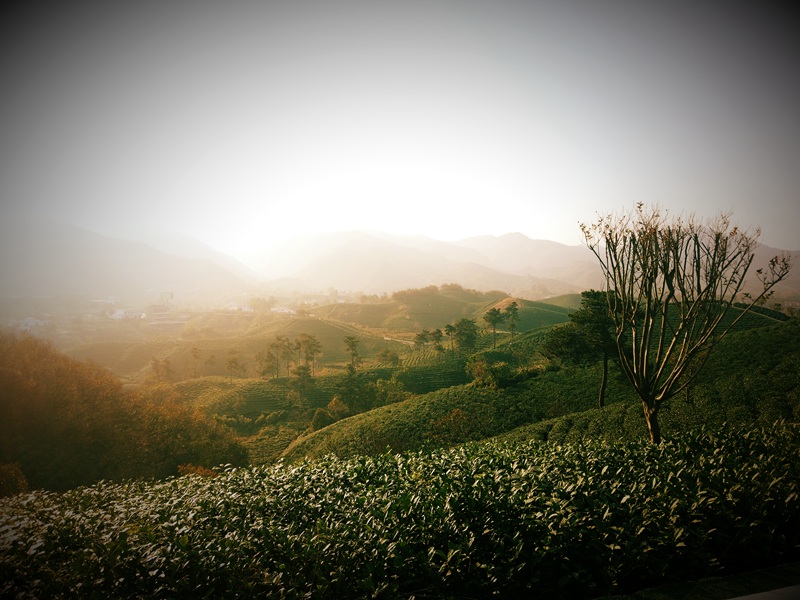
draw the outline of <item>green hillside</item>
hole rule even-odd
[[[292,342],[303,333],[316,337],[321,346],[321,352],[317,359],[319,364],[340,367],[351,359],[342,340],[349,335],[360,339],[359,353],[366,358],[372,357],[386,347],[401,353],[408,347],[400,342],[387,339],[383,335],[345,323],[308,317],[282,317],[263,323],[241,335],[195,339],[152,340],[144,342],[102,342],[83,345],[69,350],[67,355],[80,360],[87,360],[107,368],[120,377],[133,381],[141,382],[151,374],[151,363],[153,359],[169,361],[173,372],[172,382],[199,376],[226,376],[225,360],[233,351],[246,368],[245,375],[257,376],[257,355],[266,349],[276,336],[285,336]],[[192,355],[193,348],[199,351],[199,357],[196,361]]]
[[[424,329],[442,328],[462,318],[473,318],[483,328],[482,315],[491,307],[505,308],[512,300],[501,292],[479,292],[454,285],[396,292],[392,300],[379,303],[348,303],[327,305],[293,315],[235,313],[209,313],[189,319],[178,337],[169,338],[153,334],[144,341],[106,341],[83,344],[65,351],[71,357],[96,363],[129,382],[140,383],[152,376],[152,360],[168,361],[173,382],[200,376],[226,376],[225,360],[233,352],[245,368],[245,376],[258,376],[257,357],[279,335],[292,341],[304,333],[316,337],[322,348],[316,362],[322,367],[341,369],[350,359],[342,340],[349,335],[360,339],[359,352],[361,359],[374,363],[379,352],[388,348],[401,356],[409,353],[409,345],[415,334]],[[545,303],[515,299],[519,306],[516,332],[521,333],[567,321],[570,309]],[[497,336],[499,341],[511,339],[507,326],[501,326]],[[417,364],[421,357],[414,356],[411,365]]]
[[[481,292],[465,289],[456,285],[443,285],[397,292],[387,301],[374,304],[346,303],[318,307],[312,312],[318,317],[401,334],[412,334],[424,329],[441,328],[462,318],[474,318],[480,321],[487,309],[497,306],[503,310],[512,300],[518,303],[520,320],[516,327],[520,332],[547,326],[566,321],[569,313],[574,308],[570,305],[562,306],[548,303],[508,298],[504,292]]]
[[[627,384],[613,373],[607,392],[605,413],[592,417],[600,375],[599,367],[558,367],[536,352],[551,326],[567,322],[575,297],[555,299],[564,306],[509,298],[499,292],[484,293],[453,286],[432,287],[398,292],[393,300],[374,304],[337,304],[294,315],[262,315],[256,318],[219,315],[209,317],[219,330],[244,332],[223,337],[89,344],[73,350],[71,356],[91,360],[134,383],[154,382],[154,360],[169,364],[172,373],[159,383],[171,386],[183,403],[195,406],[240,434],[255,462],[269,462],[283,452],[289,459],[333,453],[345,455],[414,449],[427,445],[446,445],[505,434],[523,426],[515,435],[546,439],[576,439],[584,431],[612,438],[624,431],[626,435],[641,435],[644,430],[639,404]],[[767,365],[778,356],[792,356],[797,343],[789,334],[792,323],[780,324],[781,314],[768,311],[749,315],[713,354],[689,399],[674,398],[660,417],[665,431],[713,416],[714,422],[794,414],[781,386],[796,387],[785,374],[753,378],[755,364]],[[443,326],[462,318],[472,318],[486,331],[482,317],[489,308],[504,310],[512,301],[517,302],[519,319],[513,339],[506,323],[498,328],[496,349],[486,332],[473,356],[459,356],[446,336],[438,349],[431,344],[416,349],[402,339],[420,331],[384,330],[373,326],[402,317],[416,326]],[[257,355],[279,336],[295,341],[301,334],[313,335],[322,345],[312,382],[298,395],[284,360],[278,379],[259,377]],[[349,335],[358,338],[361,363],[357,384],[344,382],[350,357],[343,340]],[[378,353],[390,349],[401,362],[395,368],[381,362]],[[333,416],[328,406],[338,395],[351,407]],[[232,355],[245,367],[243,372],[227,372],[226,362]],[[312,429],[312,421],[318,408],[328,412]],[[771,323],[778,327],[770,337],[763,333]],[[385,398],[387,386],[396,391],[392,401]],[[289,368],[302,362],[296,356]]]
[[[577,310],[581,305],[582,295],[577,293],[575,294],[568,294],[550,297],[543,301],[550,305],[556,306],[570,310],[570,311]]]
[[[362,365],[356,369],[330,368],[302,389],[294,378],[263,379],[214,375],[143,387],[147,400],[137,417],[151,436],[128,439],[117,430],[130,424],[130,415],[106,402],[62,413],[52,412],[66,391],[82,399],[94,387],[75,376],[86,366],[76,362],[39,390],[55,400],[34,413],[44,441],[59,431],[71,411],[82,428],[64,439],[83,440],[101,415],[106,424],[76,464],[102,463],[96,450],[107,446],[137,467],[151,467],[153,442],[161,442],[166,466],[184,476],[144,479],[115,474],[59,494],[36,490],[0,498],[1,545],[0,597],[195,597],[198,591],[219,597],[513,597],[596,598],[665,583],[741,571],[797,559],[800,506],[797,456],[800,438],[800,320],[776,321],[774,315],[751,315],[717,347],[689,394],[673,398],[660,413],[665,440],[658,446],[649,444],[639,402],[619,375],[611,376],[604,409],[595,408],[600,367],[558,367],[536,353],[549,327],[523,332],[493,348],[487,335],[480,350],[467,357],[429,347],[416,350],[398,367]],[[278,333],[331,332],[331,344],[340,345],[344,333],[363,331],[351,324],[307,317],[282,320],[280,329],[263,329],[250,336],[257,344]],[[202,455],[211,433],[247,448],[249,467],[204,469],[217,455]],[[377,390],[396,395],[328,426],[318,426],[316,413]],[[8,398],[29,397],[41,377],[22,377],[20,373],[45,373],[56,356],[31,352],[26,366],[0,372],[20,389]],[[193,346],[165,342],[112,348],[120,357],[158,350],[176,359]],[[185,427],[164,428],[170,413],[181,423],[191,414],[205,433],[187,450]],[[465,382],[477,364],[497,372],[490,385]],[[123,388],[107,373],[93,367],[85,372],[116,394]],[[390,342],[374,335],[361,337],[369,353]],[[207,341],[206,353],[247,335]],[[13,349],[4,360],[11,366],[23,353]],[[539,314],[565,314],[544,306]],[[20,428],[6,425],[8,438]],[[341,347],[337,359],[349,359]]]
[[[540,371],[532,379],[505,389],[480,388],[470,384],[441,390],[349,418],[297,439],[284,454],[289,459],[320,456],[331,453],[341,456],[378,452],[387,449],[398,451],[450,444],[504,434],[519,440],[530,438],[558,441],[574,441],[586,435],[614,440],[644,438],[646,431],[639,401],[619,375],[612,376],[607,392],[605,409],[595,409],[596,393],[600,378],[599,366]],[[731,333],[716,349],[689,395],[673,398],[661,413],[662,428],[666,437],[683,429],[732,423],[771,422],[780,419],[796,421],[800,416],[800,322],[795,320]]]
[[[702,426],[714,428],[726,423],[743,424],[784,420],[791,422],[800,422],[800,322],[793,320],[785,323],[738,332],[723,340],[709,360],[689,394],[673,398],[660,413],[661,426],[668,435]],[[587,436],[610,440],[644,438],[646,434],[640,403],[631,401],[544,421],[519,428],[504,435],[503,439],[518,440],[535,439],[560,443],[575,442]]]

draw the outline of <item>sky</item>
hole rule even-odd
[[[51,215],[104,233],[130,235],[147,228],[182,232],[245,261],[268,245],[299,234],[360,229],[449,240],[514,232],[569,244],[581,244],[579,222],[592,222],[599,213],[631,209],[638,200],[702,217],[730,211],[736,224],[761,227],[765,245],[800,251],[800,46],[790,18],[770,3],[594,1],[540,2],[445,0],[286,2],[199,1],[76,2],[30,3],[4,14],[0,28],[0,210]]]

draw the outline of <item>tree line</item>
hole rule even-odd
[[[16,465],[31,487],[64,490],[103,479],[160,478],[178,474],[178,466],[190,464],[209,467],[225,463],[246,464],[247,454],[230,430],[194,408],[181,402],[169,386],[156,386],[128,389],[108,371],[96,365],[74,360],[55,350],[49,342],[26,335],[0,332],[0,464]]]
[[[441,353],[445,351],[444,341],[447,337],[451,349],[463,354],[467,354],[475,351],[482,335],[476,319],[468,318],[462,318],[441,328],[429,329],[424,329],[416,334],[414,338],[414,348],[419,349],[431,346],[437,352]],[[507,321],[513,338],[519,318],[518,313],[519,309],[517,301],[513,301],[502,311],[496,307],[489,310],[483,315],[483,319],[492,330],[493,346],[496,346],[496,339],[497,327]]]

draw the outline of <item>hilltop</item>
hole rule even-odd
[[[606,395],[607,407],[596,409],[596,391],[600,378],[599,367],[554,368],[541,357],[524,363],[534,367],[525,381],[507,387],[481,386],[473,382],[417,396],[397,405],[386,406],[348,418],[300,437],[283,453],[286,458],[320,457],[330,453],[344,457],[390,450],[396,452],[426,447],[430,444],[447,445],[505,435],[519,441],[531,438],[559,442],[581,440],[584,436],[609,439],[644,439],[646,434],[640,403],[628,386],[619,376],[612,377]],[[800,358],[800,324],[795,320],[778,324],[768,317],[758,317],[750,321],[749,328],[729,334],[712,355],[689,395],[673,399],[663,414],[664,429],[675,432],[703,425],[711,427],[725,423],[771,422],[782,419],[797,421],[800,417],[800,380],[797,375]],[[492,361],[507,363],[516,368],[523,366],[515,361],[515,346],[524,345],[526,357],[534,357],[543,334],[534,331],[494,351],[483,351]]]
[[[321,344],[320,365],[339,370],[349,359],[342,341],[347,336],[359,337],[363,357],[368,359],[387,349],[401,354],[407,351],[416,333],[425,328],[440,328],[461,318],[473,318],[479,321],[486,310],[497,305],[503,308],[512,300],[519,304],[518,331],[522,332],[564,322],[568,319],[569,306],[579,302],[579,295],[556,298],[563,306],[508,297],[504,292],[481,292],[464,288],[455,284],[403,290],[388,297],[365,302],[338,302],[331,304],[312,305],[305,303],[285,312],[264,308],[258,311],[237,311],[189,314],[170,339],[151,331],[131,336],[131,326],[123,322],[117,330],[118,338],[74,345],[64,350],[72,357],[95,362],[131,381],[141,381],[148,375],[152,359],[169,360],[178,380],[194,374],[225,376],[225,357],[233,351],[247,367],[246,374],[256,376],[257,355],[278,335],[294,340],[302,334],[314,335]],[[191,354],[193,347],[200,352],[200,359],[194,359]],[[139,333],[146,326],[139,324],[135,328]],[[214,364],[207,364],[210,356],[215,356]]]
[[[6,589],[49,591],[64,585],[122,597],[149,595],[155,582],[171,595],[190,596],[200,587],[228,595],[298,591],[324,597],[357,596],[365,589],[400,598],[427,589],[463,594],[469,589],[482,589],[481,598],[502,591],[586,598],[795,559],[797,543],[780,532],[797,530],[798,500],[796,465],[800,411],[800,321],[760,308],[721,342],[688,395],[674,398],[662,411],[663,444],[648,444],[640,404],[618,375],[609,382],[604,409],[595,408],[599,366],[566,366],[537,352],[550,330],[566,320],[577,299],[566,295],[549,304],[452,286],[405,290],[380,303],[328,304],[292,312],[202,314],[186,330],[191,338],[129,343],[124,347],[90,345],[74,350],[135,373],[126,389],[104,369],[77,362],[29,340],[26,353],[11,346],[7,359],[6,437],[23,443],[1,445],[3,484],[21,492],[27,484],[70,492],[21,494],[0,500],[5,520]],[[211,350],[243,361],[278,338],[299,340],[305,334],[325,340],[312,377],[298,353],[278,376],[228,371],[222,358],[208,374],[203,360]],[[402,314],[414,328],[464,320],[479,323],[488,309],[506,310],[516,301],[520,319],[514,334],[505,326],[495,337],[483,326],[472,348],[395,329],[395,340],[381,329]],[[344,338],[359,339],[359,356],[351,355]],[[36,403],[13,404],[34,391]],[[45,581],[31,576],[45,569],[54,575]],[[96,392],[114,401],[92,405]],[[177,367],[167,377],[165,360]]]

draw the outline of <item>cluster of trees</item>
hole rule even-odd
[[[258,365],[259,374],[263,377],[269,376],[280,377],[282,366],[286,371],[286,376],[291,376],[293,363],[295,366],[295,370],[300,369],[308,372],[312,377],[316,367],[316,357],[321,354],[322,346],[318,339],[313,335],[302,333],[293,342],[286,336],[277,335],[267,348],[256,355],[256,361]],[[298,362],[302,359],[303,363]]]
[[[459,284],[451,283],[438,286],[434,285],[430,285],[423,288],[415,288],[397,291],[392,294],[392,299],[402,304],[412,304],[427,301],[432,297],[444,294],[460,297],[462,300],[476,302],[483,302],[495,300],[505,297],[505,293],[498,291],[481,292],[477,290],[465,288]]]
[[[325,408],[319,408],[314,413],[311,426],[312,430],[318,430],[343,418],[376,408],[408,399],[412,395],[405,388],[401,382],[394,378],[387,379],[379,378],[373,373],[348,368],[346,373],[337,387],[337,391],[335,395]]]
[[[791,265],[787,255],[773,257],[765,267],[755,270],[762,289],[755,296],[742,290],[752,265],[760,231],[749,232],[732,225],[728,213],[702,223],[694,218],[671,217],[657,206],[649,207],[639,202],[631,212],[601,216],[594,224],[581,226],[587,245],[599,261],[606,282],[605,291],[584,291],[580,310],[573,312],[569,323],[550,332],[540,350],[546,357],[574,364],[584,364],[602,361],[603,367],[598,397],[598,405],[603,408],[609,361],[614,360],[640,400],[651,443],[660,444],[661,432],[658,416],[661,409],[671,398],[690,388],[715,346],[751,310],[756,310],[772,293],[774,286],[788,276]]]
[[[259,377],[280,377],[284,374],[290,378],[297,370],[308,371],[312,377],[316,368],[317,357],[322,353],[321,342],[314,336],[303,332],[294,341],[285,336],[276,335],[266,348],[255,355],[255,368]],[[150,376],[148,381],[152,384],[175,382],[175,370],[169,358],[152,357],[150,364]],[[252,367],[237,349],[229,349],[224,358],[224,369],[229,378],[247,376]],[[199,377],[202,352],[198,347],[192,347],[190,351],[191,369],[186,369],[195,377]],[[206,373],[216,365],[217,360],[215,354],[209,354],[203,363]]]
[[[496,339],[497,327],[507,321],[512,339],[515,333],[516,325],[519,320],[519,316],[518,312],[519,308],[516,301],[512,301],[503,311],[496,307],[490,309],[484,314],[483,318],[487,325],[492,329],[493,341],[493,347],[496,347]]]
[[[414,342],[414,347],[418,349],[432,345],[437,352],[445,352],[443,341],[446,336],[450,342],[450,348],[462,354],[473,352],[477,347],[481,334],[476,319],[462,318],[455,322],[447,325],[442,329],[437,328],[432,330],[424,329],[415,335]]]
[[[651,441],[656,445],[662,441],[658,415],[665,402],[690,386],[715,346],[747,312],[767,299],[775,285],[789,275],[789,258],[777,256],[755,273],[763,286],[761,292],[747,297],[742,288],[752,265],[759,232],[748,232],[731,225],[727,215],[703,223],[691,218],[671,218],[656,207],[648,209],[642,203],[629,213],[607,215],[582,228],[587,245],[599,261],[606,283],[604,290],[583,292],[580,309],[571,314],[570,322],[553,329],[539,350],[550,358],[577,364],[603,362],[597,402],[602,408],[610,363],[615,362],[641,401]],[[0,332],[0,484],[18,490],[28,485],[60,490],[105,479],[160,477],[177,474],[180,465],[212,466],[222,463],[243,464],[247,454],[229,429],[177,400],[170,386],[152,386],[130,391],[108,372],[96,366],[71,360],[40,339]],[[349,335],[342,340],[350,362],[332,403],[314,414],[312,426],[315,430],[343,417],[407,398],[409,394],[397,380],[381,380],[359,369],[361,362],[359,338]],[[294,341],[279,335],[255,356],[259,374],[264,377],[289,376],[292,393],[301,399],[309,393],[322,347],[315,335],[301,334]],[[444,352],[447,338],[452,350],[466,356],[476,350],[482,334],[476,319],[463,318],[440,329],[422,330],[415,338],[415,345]],[[513,339],[519,318],[517,302],[510,302],[504,310],[489,308],[482,317],[496,347],[498,326],[507,323]],[[495,382],[511,378],[507,364],[472,361],[473,376]],[[172,381],[175,372],[168,359],[152,359],[154,383]],[[246,373],[246,366],[235,350],[226,355],[225,368],[231,377]],[[436,287],[395,293],[397,300],[414,301],[438,291]],[[399,366],[399,355],[387,349],[378,356],[384,364]],[[201,355],[195,347],[190,352],[196,376]]]
[[[0,333],[0,464],[16,465],[33,488],[63,490],[105,479],[160,478],[178,474],[178,465],[189,464],[209,467],[224,463],[243,464],[247,462],[247,453],[230,430],[193,408],[179,401],[169,386],[156,386],[133,390],[125,389],[117,378],[98,366],[74,360],[56,351],[48,342],[26,335]]]
[[[161,358],[154,356],[150,362],[150,372],[147,382],[151,384],[167,384],[176,381],[176,371],[172,361],[167,357]],[[190,348],[191,365],[185,365],[185,372],[186,376],[197,378],[201,373],[199,366],[202,355],[202,351],[197,347]],[[237,372],[246,370],[244,363],[237,364],[231,361],[231,357],[237,353],[229,352],[225,365],[230,374],[232,369]],[[210,371],[214,369],[217,361],[216,355],[210,353],[203,362],[203,364],[206,374]]]
[[[475,351],[481,338],[481,332],[476,319],[462,318],[455,322],[447,325],[442,329],[424,329],[415,335],[414,342],[414,348],[419,349],[431,346],[438,352],[445,352],[443,342],[446,336],[450,341],[450,347],[462,354],[467,354]],[[497,327],[503,323],[508,322],[512,338],[516,330],[516,325],[519,320],[519,307],[517,301],[512,301],[502,311],[498,308],[491,308],[484,314],[483,319],[492,330],[493,342],[493,347],[496,347],[496,341]]]

